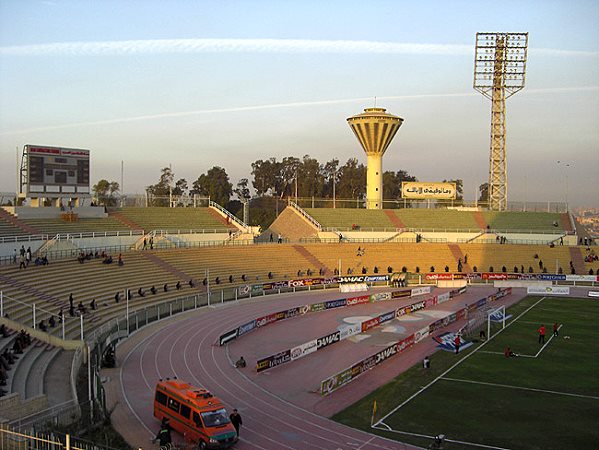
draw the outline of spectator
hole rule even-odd
[[[195,285],[193,279],[190,279],[188,283],[190,287],[190,288],[194,288]]]
[[[50,327],[54,328],[56,325],[56,321],[54,317],[54,315],[52,315],[49,320],[49,323]]]
[[[229,275],[229,283],[233,283],[234,280],[233,275]]]
[[[235,366],[237,368],[245,368],[246,366],[246,362],[243,356],[239,356],[241,357],[236,361]]]
[[[181,285],[180,281],[177,281],[176,285],[175,286],[177,290],[180,290],[181,289]]]
[[[82,302],[79,302],[77,309],[80,314],[82,315],[86,313],[86,309]]]
[[[48,329],[46,324],[44,320],[41,320],[38,326],[39,329],[44,332],[47,332]]]
[[[144,291],[142,287],[140,287],[137,292],[139,296],[140,297],[144,297],[145,295]]]
[[[115,303],[119,303],[120,299],[120,292],[116,292],[115,297],[114,295]]]
[[[119,266],[123,266],[124,264],[121,253],[119,253],[118,260],[118,264]]]
[[[166,292],[168,291],[168,285],[166,282],[163,286],[163,291]]]
[[[96,309],[96,301],[94,297],[90,303],[90,309],[95,311]]]
[[[154,285],[153,284],[151,288],[150,289],[150,293],[151,291],[152,295],[155,295],[157,291]]]

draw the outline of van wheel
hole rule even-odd
[[[199,449],[201,450],[205,450],[207,447],[206,443],[204,442],[206,441],[200,440],[198,446]]]

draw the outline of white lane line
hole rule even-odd
[[[473,384],[485,385],[489,386],[506,388],[520,390],[545,393],[568,396],[587,399],[599,400],[599,397],[572,393],[541,389],[518,386],[509,385],[487,382],[477,381],[473,380],[459,379],[447,377],[444,377],[440,379],[451,381]]]

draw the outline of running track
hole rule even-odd
[[[115,408],[111,419],[116,428],[134,447],[157,448],[148,442],[156,433],[160,423],[152,415],[153,392],[157,379],[176,376],[193,384],[206,387],[222,399],[229,410],[233,407],[238,408],[243,418],[240,441],[235,449],[360,449],[368,450],[383,449],[409,449],[413,447],[347,427],[299,407],[261,387],[242,371],[233,368],[226,348],[215,345],[221,334],[252,318],[290,307],[339,297],[339,291],[278,296],[194,311],[144,328],[119,345],[117,352],[118,368],[103,371],[109,409]],[[267,327],[254,333],[268,333]],[[248,360],[250,367],[255,361]]]

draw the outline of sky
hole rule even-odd
[[[233,183],[251,177],[251,163],[259,159],[312,156],[322,163],[337,157],[342,163],[353,157],[366,164],[366,157],[344,119],[376,104],[405,120],[383,159],[384,170],[405,170],[423,181],[463,178],[465,200],[472,200],[479,185],[488,180],[491,102],[472,88],[475,33],[480,32],[529,32],[529,48],[525,88],[506,101],[508,184],[508,201],[569,201],[572,206],[599,206],[599,2],[579,0],[559,1],[422,1],[307,0],[290,1],[0,0],[0,191],[15,191],[16,157],[26,143],[90,149],[92,185],[101,179],[120,182],[123,160],[125,193],[143,193],[145,187],[158,181],[161,168],[171,165],[176,178],[185,178],[190,184],[213,166],[225,167]]]

